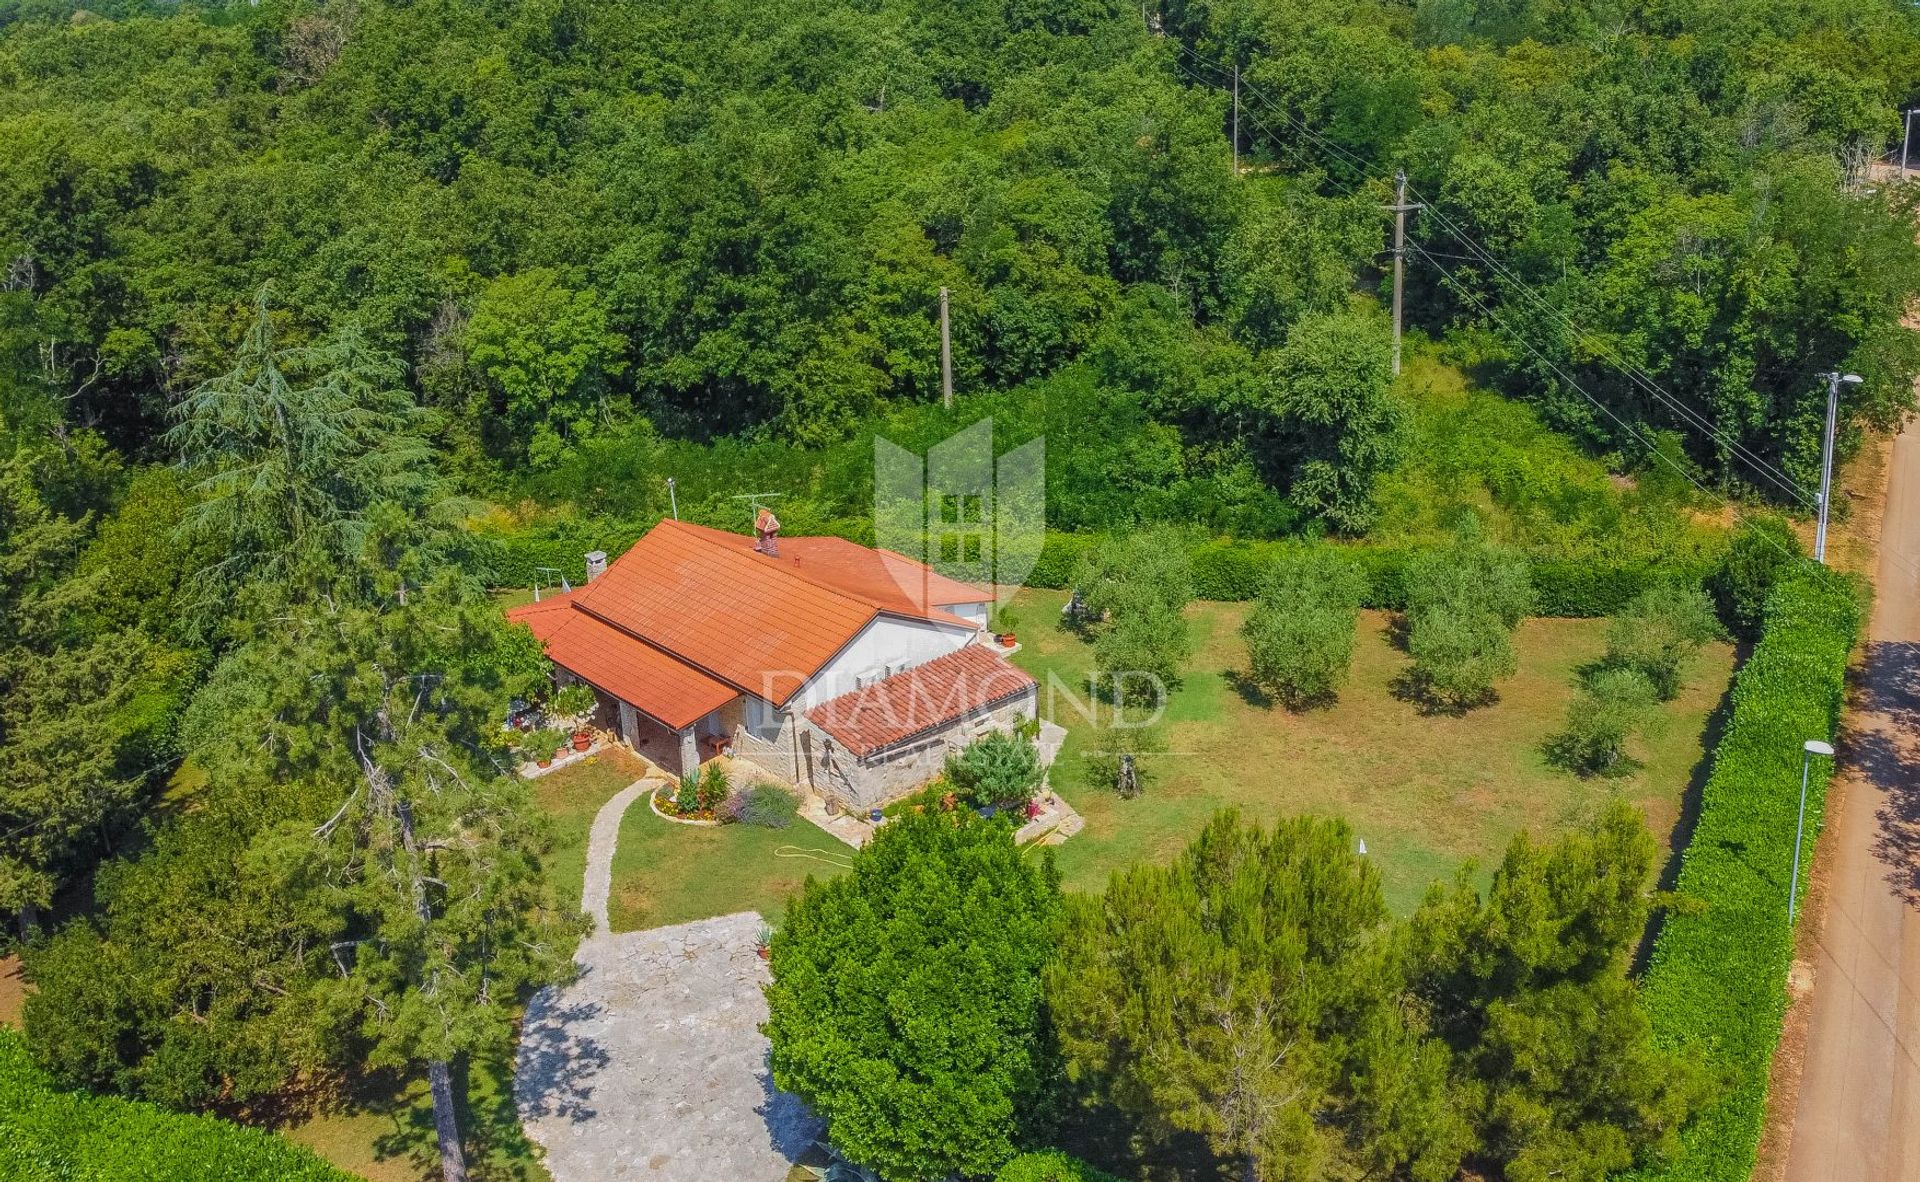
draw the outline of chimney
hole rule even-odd
[[[755,525],[756,539],[755,550],[769,556],[778,557],[778,532],[781,527],[779,521],[769,509],[761,507],[756,514]]]
[[[608,565],[606,552],[599,550],[586,553],[585,558],[588,583],[605,574]]]

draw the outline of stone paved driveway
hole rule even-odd
[[[769,975],[754,946],[763,919],[751,912],[642,932],[608,935],[604,912],[605,890],[594,891],[595,871],[610,862],[619,813],[638,795],[629,789],[610,801],[594,825],[589,851],[587,902],[598,929],[578,950],[579,978],[565,987],[542,990],[529,1006],[522,1033],[515,1089],[524,1129],[543,1148],[554,1182],[780,1182],[819,1133],[819,1125],[799,1101],[773,1088],[766,1062],[767,1042],[757,1029],[767,1012],[762,989]]]

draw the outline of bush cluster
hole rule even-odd
[[[171,1113],[148,1104],[57,1090],[33,1061],[18,1034],[0,1028],[0,1176],[18,1182],[147,1182],[151,1179],[200,1179],[206,1182],[350,1182],[349,1177],[303,1149],[270,1134],[200,1116]]]
[[[1676,892],[1695,904],[1668,917],[1656,940],[1642,990],[1660,1043],[1699,1054],[1728,1086],[1683,1134],[1684,1151],[1670,1166],[1637,1174],[1639,1182],[1733,1182],[1747,1178],[1753,1166],[1763,1119],[1768,1075],[1787,1000],[1785,982],[1792,955],[1792,932],[1785,917],[1804,740],[1832,736],[1843,702],[1845,669],[1862,618],[1855,589],[1827,569],[1804,564],[1779,578],[1767,600],[1762,637],[1734,683],[1733,712],[1702,793],[1700,818],[1684,855]],[[1809,841],[1819,829],[1828,777],[1824,772],[1813,780],[1808,801]]]
[[[732,796],[727,803],[728,814],[735,821],[770,829],[783,829],[789,827],[798,815],[799,801],[793,794],[777,785],[763,782]]]
[[[1119,1182],[1118,1178],[1057,1150],[1024,1154],[1010,1161],[995,1176],[994,1182]]]

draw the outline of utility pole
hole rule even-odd
[[[1233,68],[1231,149],[1232,153],[1231,167],[1233,176],[1237,179],[1238,173],[1237,155],[1238,151],[1240,103],[1239,99],[1239,77],[1240,69],[1236,61]]]
[[[1903,181],[1909,174],[1909,155],[1914,109],[1909,109],[1905,114],[1905,134],[1903,138],[1902,161],[1902,171]]]
[[[1395,233],[1393,253],[1394,268],[1392,306],[1393,336],[1392,371],[1395,376],[1400,375],[1402,364],[1403,288],[1404,272],[1406,215],[1425,207],[1419,203],[1409,203],[1406,196],[1407,180],[1404,170],[1398,170],[1395,179],[1396,190],[1394,204],[1385,208],[1395,214]]]
[[[944,286],[939,290],[940,308],[941,363],[943,400],[943,407],[950,409],[953,401],[953,385],[950,328],[949,289]]]
[[[1820,375],[1828,378],[1829,394],[1826,411],[1822,459],[1822,475],[1818,503],[1818,518],[1814,557],[1824,565],[1831,495],[1831,478],[1837,419],[1837,406],[1841,384],[1859,385],[1862,379],[1859,375],[1835,371]]]
[[[667,487],[669,492],[673,518],[678,521],[676,481],[674,477],[668,477],[666,481]]]

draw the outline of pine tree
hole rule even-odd
[[[1451,1176],[1464,1146],[1464,1133],[1445,1102],[1446,1050],[1424,1037],[1399,1005],[1390,930],[1376,866],[1355,855],[1352,835],[1342,822],[1311,817],[1283,821],[1270,831],[1245,826],[1230,811],[1218,816],[1171,866],[1138,865],[1115,875],[1103,897],[1074,899],[1059,956],[1047,972],[1048,996],[1070,1076],[1134,1118],[1153,1141],[1196,1133],[1249,1181],[1327,1177],[1357,1162],[1432,1178]]]

